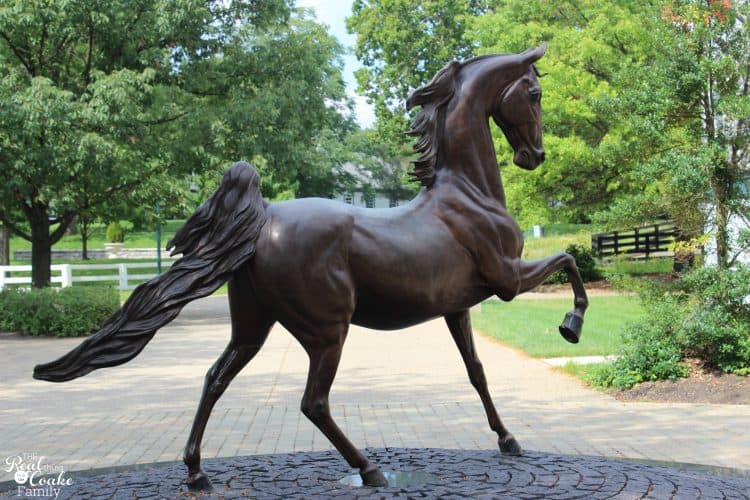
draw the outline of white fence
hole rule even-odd
[[[156,276],[156,272],[148,273],[133,274],[129,270],[148,269],[157,269],[157,263],[145,263],[93,264],[64,264],[51,266],[52,276],[50,281],[54,284],[58,284],[62,287],[71,287],[74,283],[87,282],[109,282],[115,284],[118,290],[129,290],[135,288],[140,283],[148,280]],[[31,265],[14,265],[10,266],[0,266],[0,291],[8,285],[31,285],[31,277],[27,274],[31,273]],[[161,265],[164,270],[172,265],[172,261],[163,261]],[[100,274],[85,273],[81,275],[81,271],[105,271]],[[15,274],[23,274],[23,276],[12,276]]]

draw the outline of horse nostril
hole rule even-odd
[[[545,161],[545,153],[546,152],[542,151],[539,156],[539,159],[540,163]]]

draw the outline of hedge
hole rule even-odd
[[[18,332],[28,335],[49,335],[61,337],[82,336],[97,331],[105,320],[119,309],[119,293],[112,288],[98,287],[71,287],[62,289],[53,288],[24,290],[6,289],[0,293],[0,330]]]

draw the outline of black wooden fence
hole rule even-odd
[[[600,233],[592,235],[592,249],[599,258],[622,254],[630,254],[634,257],[639,256],[649,257],[653,252],[670,252],[670,245],[674,243],[676,234],[676,229],[672,221],[666,221],[651,225],[622,231],[614,231],[606,233]]]

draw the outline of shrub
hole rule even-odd
[[[673,284],[640,282],[637,289],[647,313],[644,319],[628,326],[624,332],[622,355],[616,362],[599,367],[591,373],[590,381],[595,385],[625,389],[639,382],[677,378],[688,375],[688,366],[682,361],[687,357],[700,358],[706,366],[742,375],[750,373],[750,267],[738,266],[732,269],[702,268],[686,274]]]
[[[721,270],[717,268],[702,268],[686,275],[681,281],[682,291],[690,297],[682,326],[684,347],[687,355],[700,358],[707,364],[727,372],[745,371],[750,365],[750,267],[739,265],[733,268]]]
[[[6,289],[0,293],[0,330],[15,331],[30,335],[53,335],[61,337],[86,335],[99,329],[103,322],[119,308],[119,294],[113,288],[95,287],[73,287],[62,289],[46,289],[16,290]]]
[[[566,253],[570,254],[575,260],[583,281],[586,282],[596,281],[602,279],[603,275],[597,267],[594,254],[591,249],[579,244],[571,244],[566,249]],[[546,282],[560,284],[568,282],[567,274],[563,271],[558,271],[548,278]]]
[[[125,236],[125,232],[122,226],[117,220],[108,224],[105,235],[106,241],[110,243],[123,243]]]
[[[647,313],[644,319],[628,324],[623,333],[623,346],[619,358],[611,364],[603,365],[592,371],[591,380],[596,386],[626,389],[640,382],[680,378],[686,376],[690,369],[682,362],[683,354],[679,337],[679,308],[674,297],[664,297],[662,301],[646,305]]]

